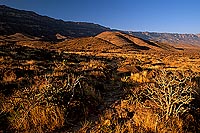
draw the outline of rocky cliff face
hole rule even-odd
[[[188,44],[194,46],[200,46],[200,35],[198,34],[183,34],[167,33],[163,33],[147,32],[126,32],[128,33],[135,36],[142,38],[146,40],[150,40],[159,42],[172,44],[174,45],[178,45],[182,44],[180,45]]]
[[[44,37],[50,39],[54,39],[56,38],[56,34],[60,34],[64,36],[73,37],[77,37],[94,36],[104,31],[106,31],[110,30],[109,28],[101,26],[97,24],[81,22],[66,22],[62,20],[57,20],[46,16],[42,16],[30,11],[19,10],[8,7],[4,5],[0,5],[0,35],[9,35],[17,33],[21,33],[30,35],[38,37]]]

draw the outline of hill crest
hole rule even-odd
[[[107,31],[105,32],[103,32],[96,36],[98,38],[100,38],[113,44],[117,46],[123,48],[121,49],[133,50],[155,50],[157,51],[162,50],[166,50],[175,51],[176,49],[176,48],[170,45],[166,44],[157,43],[150,41],[145,40],[141,38],[128,34],[123,33],[118,31],[117,32]]]

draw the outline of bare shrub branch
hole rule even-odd
[[[192,83],[192,78],[195,77],[195,74],[190,72],[185,73],[176,71],[174,72],[162,70],[157,74],[152,83],[147,84],[146,89],[147,91],[146,96],[154,102],[159,108],[162,112],[162,116],[166,118],[167,121],[171,116],[177,116],[186,112],[189,108],[188,106],[193,99],[194,99],[194,95],[195,91],[193,81]]]

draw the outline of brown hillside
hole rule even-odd
[[[148,48],[159,50],[161,47],[158,45],[152,42],[144,40],[134,36],[126,34],[123,34],[124,36],[136,44],[140,46],[150,47]]]
[[[166,50],[171,51],[175,51],[179,48],[175,48],[174,46],[167,43],[165,43],[150,41],[144,40],[142,39],[129,34],[128,36],[128,34],[124,34],[124,36],[128,38],[128,39],[141,46],[145,46],[151,48],[153,50]]]
[[[57,49],[61,50],[78,51],[91,51],[95,52],[93,51],[109,52],[114,49],[118,49],[120,48],[115,45],[113,45],[113,44],[103,40],[99,38],[93,37],[87,37],[83,38],[78,38],[67,40],[64,41],[57,44],[56,44],[54,48]]]
[[[98,38],[100,38],[116,45],[117,46],[118,46],[127,51],[138,50],[149,50],[150,48],[146,46],[139,45],[131,40],[126,36],[127,35],[120,32],[111,32],[107,31],[109,32],[104,32],[96,36]]]
[[[109,32],[104,32],[96,36],[97,37],[107,41],[116,45],[116,46],[120,46],[122,49],[131,50],[162,50],[167,50],[174,51],[175,49],[175,48],[169,45],[165,44],[158,44],[153,42],[147,41],[131,35],[126,34],[119,32],[111,32],[107,31]]]
[[[121,47],[125,45],[131,43],[129,42],[121,37],[119,37],[123,34],[119,32],[104,32],[96,36],[97,37],[107,41],[111,43]]]
[[[30,41],[39,40],[40,38],[28,35],[27,35],[20,33],[15,33],[15,34],[7,36],[8,35],[0,36],[0,40],[3,41],[13,42],[24,41]]]

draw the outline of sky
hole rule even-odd
[[[172,33],[200,33],[200,0],[0,0],[0,5],[6,5],[14,8],[26,10],[33,11],[41,15],[43,15],[66,21],[87,22],[97,23],[98,24],[115,29],[131,31],[167,32]]]

